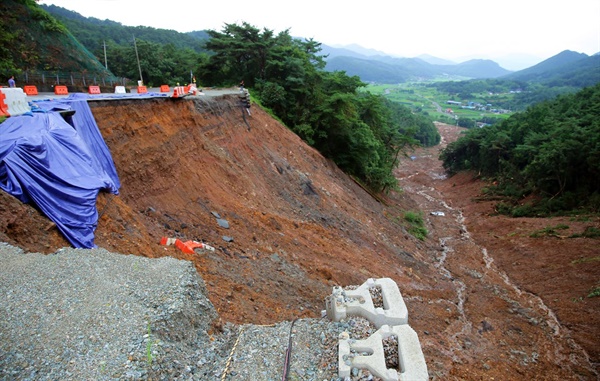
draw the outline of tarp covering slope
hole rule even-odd
[[[73,109],[77,111],[72,118],[73,126],[66,122],[61,115],[55,112],[34,112],[30,115],[9,118],[0,125],[0,188],[25,203],[34,202],[56,225],[74,247],[83,248],[94,248],[94,232],[97,225],[98,215],[96,208],[96,201],[99,191],[105,190],[117,195],[120,184],[112,158],[85,100],[66,99],[58,104],[39,104],[44,109]]]

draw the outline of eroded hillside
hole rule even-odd
[[[206,283],[210,299],[225,322],[266,324],[298,317],[318,317],[333,285],[362,284],[368,277],[390,277],[398,283],[409,309],[410,324],[419,335],[431,376],[435,379],[592,379],[598,375],[588,357],[589,344],[584,349],[569,329],[563,327],[541,298],[513,283],[495,263],[491,255],[475,242],[467,230],[463,213],[440,200],[431,184],[444,178],[442,172],[418,172],[420,164],[432,168],[436,148],[420,152],[416,161],[402,166],[398,174],[407,190],[378,200],[275,120],[255,106],[245,122],[236,95],[217,98],[125,100],[90,101],[90,105],[115,162],[122,184],[119,197],[101,193],[97,201],[100,217],[96,233],[96,244],[111,251],[152,257],[171,256],[192,261]],[[0,197],[0,211],[4,217],[0,226],[0,239],[32,251],[51,252],[68,244],[39,212],[2,193]],[[405,231],[403,213],[423,209],[430,234],[424,242],[416,239]],[[161,236],[203,241],[217,249],[188,256],[172,246],[160,246]],[[588,343],[594,343],[595,328],[589,327]],[[442,210],[445,216],[430,216],[428,212]],[[227,221],[229,228],[221,227],[216,217]]]

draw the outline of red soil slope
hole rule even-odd
[[[210,298],[224,321],[262,324],[302,317],[318,317],[333,285],[362,284],[368,277],[390,277],[398,283],[409,309],[410,324],[418,332],[433,379],[560,380],[595,379],[597,375],[600,298],[584,297],[600,278],[594,250],[597,240],[583,239],[530,238],[527,232],[558,222],[519,220],[490,216],[492,204],[472,202],[479,192],[479,184],[466,176],[445,179],[437,157],[438,147],[416,151],[417,160],[403,161],[398,173],[404,191],[376,200],[322,156],[262,110],[254,108],[246,126],[236,96],[218,98],[99,101],[89,103],[116,163],[122,185],[120,196],[101,194],[98,200],[99,219],[95,244],[116,252],[154,257],[167,255],[192,261],[207,284]],[[50,222],[32,208],[0,192],[0,239],[32,251],[50,253],[67,244]],[[203,251],[190,256],[171,246],[159,245],[162,236],[207,242],[217,251]],[[423,210],[430,236],[423,242],[407,233],[403,213]],[[446,141],[456,138],[457,128],[439,125]],[[573,231],[597,222],[567,222]],[[227,229],[218,225],[216,215],[230,223]],[[444,216],[429,215],[430,211],[444,211]]]

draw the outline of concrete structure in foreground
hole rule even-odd
[[[353,290],[345,290],[340,287],[334,287],[332,295],[327,301],[327,309],[328,317],[334,321],[339,321],[344,319],[348,316],[360,316],[366,318],[378,328],[385,324],[390,325],[408,324],[408,312],[397,284],[391,278],[384,278],[374,279],[370,278],[364,284]],[[383,300],[383,308],[379,307],[375,307],[371,294],[371,289],[377,288]]]
[[[366,340],[357,340],[350,338],[347,332],[342,333],[339,339],[338,364],[338,377],[345,379],[351,376],[353,368],[362,369],[367,369],[374,375],[385,381],[409,381],[428,380],[428,371],[417,334],[408,324],[408,313],[406,307],[396,283],[390,278],[371,279],[354,290],[344,290],[340,287],[334,287],[332,295],[326,300],[326,311],[329,318],[335,321],[343,320],[353,315],[364,317],[379,329]],[[395,337],[397,345],[396,349],[398,356],[399,370],[387,368],[383,342],[391,336]],[[372,293],[376,294],[380,293],[383,303],[383,308],[374,306]]]

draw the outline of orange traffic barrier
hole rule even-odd
[[[5,94],[1,91],[0,92],[0,116],[10,117],[10,113],[8,112],[8,108],[5,102],[5,98],[6,98]]]
[[[185,243],[178,239],[177,239],[175,243],[175,246],[181,250],[183,252],[187,254],[193,254],[195,253],[192,247],[190,247],[187,243],[188,241]]]
[[[183,252],[187,254],[196,254],[194,249],[199,248],[212,251],[215,251],[215,248],[204,243],[190,240],[184,242],[176,238],[172,238],[162,237],[160,244],[166,246],[173,245],[173,244]]]
[[[88,89],[88,93],[91,94],[101,94],[101,91],[99,86],[89,86]]]
[[[174,98],[178,98],[186,96],[187,94],[185,91],[183,86],[176,86],[178,87],[174,87],[174,92],[172,97]]]
[[[55,95],[68,95],[68,90],[67,86],[62,85],[58,85],[54,87],[54,91]]]
[[[175,238],[162,237],[160,243],[162,245],[171,245],[175,243],[177,239]]]
[[[38,91],[36,86],[32,85],[26,85],[28,86],[24,86],[24,91],[26,95],[38,95]]]
[[[170,88],[169,85],[168,85],[164,84],[166,85],[161,85],[160,88],[160,92],[170,92]]]
[[[138,86],[137,89],[137,93],[140,94],[147,93],[147,87],[145,86]]]

